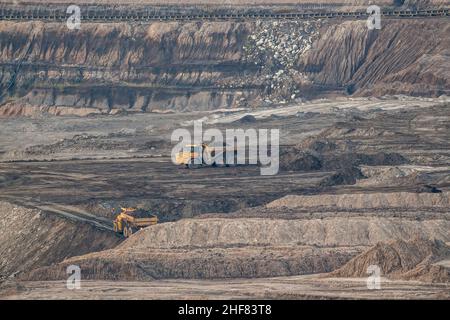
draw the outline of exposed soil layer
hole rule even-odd
[[[378,96],[385,94],[405,93],[412,95],[421,95],[433,93],[439,95],[447,93],[449,77],[448,45],[449,41],[448,30],[450,26],[447,20],[435,21],[431,24],[424,21],[385,21],[382,31],[368,32],[365,22],[348,21],[328,28],[316,44],[315,49],[308,52],[300,60],[305,69],[310,71],[309,77],[316,83],[324,85],[346,86],[349,93],[356,93],[360,95]]]
[[[441,208],[446,209],[450,207],[450,192],[433,194],[427,193],[381,193],[333,195],[307,196],[298,196],[290,195],[274,201],[266,205],[269,208],[297,208],[295,207],[305,208],[324,207],[341,209],[344,208],[355,209],[374,208],[398,208],[404,210],[422,208]]]
[[[430,18],[423,20],[384,19],[382,32],[368,30],[365,21],[258,21],[238,22],[222,21],[127,23],[105,23],[99,24],[84,22],[76,37],[62,23],[24,22],[0,22],[0,60],[2,99],[0,115],[5,117],[21,115],[32,116],[37,114],[68,115],[115,114],[121,110],[133,112],[148,112],[160,110],[195,111],[242,107],[260,107],[273,104],[300,101],[326,95],[382,96],[389,94],[401,94],[436,97],[448,94],[450,66],[448,62],[449,24],[445,19]]]
[[[394,218],[390,219],[373,217],[368,219],[360,218],[348,218],[331,217],[322,219],[291,220],[247,218],[239,219],[189,219],[159,225],[143,230],[122,244],[118,249],[172,248],[195,247],[221,247],[243,245],[273,245],[292,244],[312,245],[323,247],[348,246],[370,246],[382,241],[395,238],[406,239],[412,239],[418,236],[422,238],[434,238],[449,241],[448,229],[450,221],[446,220],[438,220],[418,221]]]
[[[124,249],[116,249],[92,254],[67,260],[55,266],[35,269],[31,272],[21,275],[20,280],[59,280],[67,277],[66,268],[70,265],[80,266],[84,279],[103,280],[124,280],[128,281],[178,278],[187,279],[247,278],[276,276],[283,276],[297,274],[309,274],[319,272],[328,272],[342,265],[362,250],[357,248],[320,248],[305,246],[242,246],[226,248],[180,249],[136,249],[132,248]]]
[[[320,273],[336,269],[363,250],[380,242],[395,239],[411,240],[418,238],[450,241],[450,222],[445,214],[439,218],[426,215],[423,221],[417,220],[413,214],[408,214],[408,210],[412,208],[430,212],[441,207],[447,208],[445,204],[433,198],[428,201],[418,201],[414,194],[395,194],[359,195],[354,194],[327,197],[323,195],[311,197],[317,201],[301,199],[295,202],[298,207],[309,208],[309,213],[286,219],[276,218],[276,212],[283,216],[287,201],[276,201],[266,206],[266,210],[272,210],[271,218],[255,218],[245,217],[246,211],[227,218],[214,218],[188,219],[158,225],[143,229],[115,248],[110,250],[72,258],[57,265],[41,268],[22,275],[24,280],[55,280],[64,279],[66,267],[73,264],[81,266],[86,279],[119,280],[143,280],[167,278],[219,278],[258,277]],[[380,199],[399,199],[396,206],[405,212],[398,218],[379,216],[373,213],[368,215],[352,214],[351,209],[369,209],[395,208],[395,204],[387,202],[388,206],[384,206]],[[320,212],[326,205],[349,210],[346,214],[335,212],[320,218],[313,215],[316,210]],[[427,193],[420,198],[432,197],[436,195]],[[411,203],[405,206],[406,199]]]
[[[103,250],[114,247],[120,242],[120,238],[111,233],[99,230],[88,224],[75,223],[35,210],[13,205],[5,202],[0,202],[0,243],[0,249],[2,253],[0,259],[0,278],[23,272],[28,272],[35,268],[59,262],[70,257],[94,251]]]
[[[450,283],[450,247],[443,242],[438,240],[426,240],[416,239],[410,241],[398,240],[379,243],[370,249],[354,258],[342,267],[330,274],[331,277],[337,276],[342,277],[362,277],[367,275],[369,266],[374,265],[379,267],[382,275],[394,279],[417,280],[431,282]]]

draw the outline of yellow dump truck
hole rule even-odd
[[[122,233],[125,238],[130,236],[138,230],[158,223],[158,218],[154,215],[152,215],[146,211],[141,209],[131,208],[121,208],[121,213],[114,219],[113,224],[114,232],[118,233]]]
[[[225,145],[217,147],[218,146],[210,146],[205,143],[201,144],[197,144],[187,145],[183,147],[183,151],[180,152],[175,155],[175,160],[176,164],[180,165],[184,165],[189,168],[195,165],[210,165],[215,166],[219,164],[224,164],[228,166],[236,163],[237,150],[233,148],[230,148]],[[217,161],[220,157],[222,161]]]

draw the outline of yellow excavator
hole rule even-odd
[[[155,225],[159,222],[157,216],[149,214],[149,213],[141,209],[131,208],[121,208],[121,212],[118,215],[113,222],[113,226],[114,232],[118,233],[122,233],[125,238],[127,238],[140,229],[153,225]]]

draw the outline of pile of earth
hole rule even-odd
[[[337,126],[334,126],[321,133],[322,138],[336,138],[340,139],[342,138],[365,137],[369,138],[376,137],[381,137],[394,136],[395,132],[389,130],[385,130],[377,128],[372,126],[367,128],[346,127],[346,126],[341,127]]]
[[[449,176],[450,172],[450,167],[432,167],[410,166],[362,166],[360,169],[361,173],[365,178],[357,181],[358,186],[379,186],[388,185],[392,186],[395,185],[400,186],[405,185],[421,185],[424,192],[427,188],[431,188],[429,192],[439,192],[435,186],[433,190],[433,185],[441,184],[445,184],[445,178]]]
[[[329,274],[329,276],[346,277],[367,277],[367,269],[372,265],[378,266],[381,271],[381,275],[390,278],[395,279],[416,280],[430,282],[450,283],[450,248],[444,241],[424,239],[415,239],[410,241],[398,240],[379,243],[365,252],[352,259],[342,267],[335,271]]]
[[[352,166],[365,165],[398,165],[406,163],[407,161],[403,156],[397,153],[391,152],[388,153],[382,152],[370,154],[362,153],[352,153],[348,152],[344,153],[328,154],[320,154],[314,151],[297,147],[290,147],[280,150],[280,168],[286,171],[293,171],[302,170],[306,171],[313,170],[321,170],[338,169],[347,168]]]
[[[439,208],[446,209],[450,208],[450,192],[434,193],[436,194],[425,193],[393,192],[395,193],[363,193],[343,194],[335,195],[331,194],[315,195],[310,196],[306,195],[289,195],[274,201],[266,205],[267,208],[304,208],[325,207],[340,208],[344,209],[383,208],[414,209]]]
[[[142,280],[172,278],[227,278],[284,276],[327,272],[339,268],[353,257],[379,242],[391,239],[400,239],[411,240],[417,237],[450,241],[449,229],[450,221],[443,219],[424,220],[420,221],[413,219],[377,217],[347,217],[332,216],[324,218],[286,219],[270,218],[214,218],[186,219],[175,222],[163,223],[140,230],[114,249],[89,254],[68,259],[60,263],[37,269],[21,275],[21,279],[30,280],[52,280],[65,279],[67,265],[80,265],[84,279],[115,280]]]
[[[313,138],[309,138],[295,146],[285,146],[280,149],[280,169],[283,171],[310,171],[323,170],[336,171],[336,175],[324,182],[325,185],[352,184],[365,176],[359,170],[359,166],[373,166],[400,165],[410,162],[405,157],[398,153],[394,152],[359,152],[353,149],[350,141],[337,142],[327,139]]]
[[[66,268],[70,265],[80,266],[83,279],[100,280],[112,280],[131,281],[175,278],[194,279],[246,278],[286,276],[294,274],[307,274],[319,272],[329,272],[342,265],[362,250],[355,248],[318,248],[309,246],[251,247],[237,247],[226,248],[164,249],[152,248],[138,250],[133,248],[120,248],[69,259],[57,265],[37,269],[20,276],[21,280],[59,280],[67,278]]]

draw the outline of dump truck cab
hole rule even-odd
[[[141,209],[131,208],[121,208],[121,212],[118,214],[113,222],[113,226],[114,232],[118,233],[122,233],[125,238],[127,238],[137,231],[141,229],[158,223],[158,219],[157,216],[153,215],[148,212]]]
[[[178,165],[184,165],[189,168],[198,165],[210,165],[215,166],[219,164],[223,165],[225,160],[230,160],[226,157],[231,156],[235,163],[235,159],[237,150],[234,148],[229,148],[224,144],[220,146],[211,146],[205,143],[200,144],[192,144],[184,146],[182,151],[181,151],[175,155],[175,163]]]
[[[192,145],[187,145],[183,147],[183,150],[176,154],[175,160],[177,165],[185,165],[189,167],[195,164],[203,164],[204,162],[203,156],[205,152],[205,150],[209,147],[205,144],[190,144]]]

